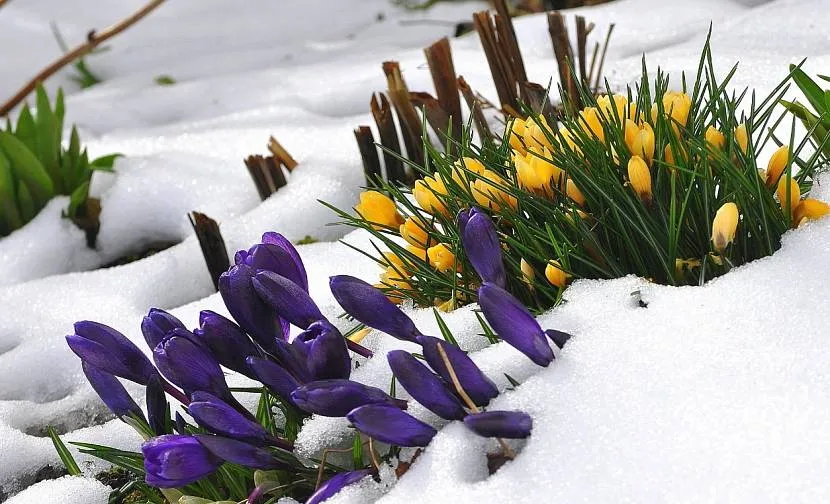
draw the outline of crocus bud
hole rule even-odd
[[[415,182],[412,192],[413,196],[424,211],[432,215],[440,214],[446,216],[450,216],[445,204],[441,198],[447,195],[447,190],[442,178],[436,174],[433,177],[427,176]]]
[[[779,200],[779,203],[783,211],[792,217],[800,201],[800,189],[797,181],[793,178],[788,178],[785,176],[780,179],[776,192]]]
[[[371,475],[370,470],[355,470],[357,471],[342,472],[338,473],[321,485],[305,502],[305,504],[319,504],[327,500],[338,493],[345,487],[355,483]]]
[[[503,188],[509,187],[509,183],[504,178],[494,171],[489,170],[485,170],[470,186],[471,193],[478,204],[494,211],[498,212],[505,206],[509,207],[515,210],[518,206],[518,200]]]
[[[456,260],[455,256],[446,244],[442,243],[429,248],[427,252],[430,264],[438,271],[444,273],[455,270],[456,268]]]
[[[638,156],[632,156],[628,163],[628,175],[631,186],[634,191],[645,204],[649,205],[652,200],[652,186],[650,172],[648,166],[643,159]]]
[[[125,417],[129,418],[133,414],[140,418],[144,417],[142,411],[129,394],[125,388],[115,376],[100,370],[85,361],[82,364],[82,368],[85,375],[90,384],[110,411],[118,417]]]
[[[196,391],[206,391],[227,400],[231,396],[222,371],[214,356],[208,352],[206,348],[194,342],[195,336],[183,329],[174,329],[167,338],[154,349],[154,358],[160,370],[171,382],[180,387],[189,395]]]
[[[502,286],[506,286],[506,275],[502,258],[501,247],[495,225],[489,217],[476,208],[460,212],[457,219],[463,248],[472,265],[483,281],[491,282]]]
[[[417,337],[421,334],[410,318],[405,314],[379,290],[367,283],[357,278],[346,275],[338,275],[330,278],[330,288],[335,298],[343,309],[350,315],[362,323],[379,330],[399,339],[415,342]]]
[[[299,286],[285,277],[269,271],[261,271],[253,278],[252,283],[257,293],[264,302],[271,307],[282,317],[295,326],[306,329],[314,322],[324,319],[317,306],[308,294]]]
[[[428,248],[433,243],[428,233],[429,226],[421,219],[417,217],[408,217],[405,221],[399,228],[400,235],[409,243],[418,248]]]
[[[401,350],[395,350],[387,353],[387,360],[396,379],[415,400],[442,418],[449,420],[457,420],[463,418],[466,414],[460,402],[444,381],[408,352]]]
[[[479,435],[485,437],[493,437],[513,439],[521,439],[526,438],[530,435],[532,428],[532,419],[527,413],[516,411],[488,411],[477,414],[468,416],[464,418],[464,424],[474,432]]]
[[[583,131],[601,142],[604,142],[604,133],[599,113],[595,107],[585,107],[579,114],[579,124]]]
[[[431,368],[437,372],[447,383],[452,383],[452,378],[438,350],[438,345],[442,346],[453,369],[462,387],[476,405],[481,406],[486,405],[490,400],[498,395],[498,390],[495,385],[478,367],[467,354],[457,347],[437,338],[429,336],[420,336],[417,341],[422,345],[424,357]]]
[[[799,226],[804,220],[815,220],[821,218],[830,213],[830,206],[823,202],[812,198],[805,198],[798,206],[794,215],[793,222],[794,226]]]
[[[484,165],[477,159],[469,157],[464,157],[454,162],[452,170],[452,179],[459,187],[466,187],[470,181],[469,172],[479,175],[483,174],[486,169]]]
[[[296,378],[280,365],[265,359],[257,357],[248,357],[247,362],[253,373],[260,382],[264,384],[274,393],[279,397],[293,404],[291,397],[291,393],[300,385]]]
[[[789,161],[790,154],[788,145],[783,145],[777,149],[770,158],[766,172],[765,181],[767,187],[772,188],[776,186]]]
[[[558,330],[549,329],[544,331],[545,333],[558,348],[563,348],[565,344],[569,341],[572,335]]]
[[[551,162],[552,154],[548,149],[543,149],[540,153],[533,149],[524,156],[514,155],[513,158],[516,170],[516,176],[519,186],[538,195],[546,197],[553,197],[553,192],[552,186],[559,184],[562,176],[562,170]]]
[[[142,333],[150,349],[155,347],[164,337],[169,332],[176,328],[185,328],[184,324],[177,318],[171,314],[163,310],[155,308],[151,308],[147,316],[144,317],[141,324]]]
[[[575,203],[579,206],[584,206],[586,201],[584,196],[580,189],[576,185],[572,179],[567,179],[565,189],[566,195]]]
[[[406,408],[406,401],[394,399],[380,389],[344,379],[332,379],[316,381],[300,386],[291,393],[291,398],[300,409],[309,413],[333,417],[343,417],[353,409],[367,404],[384,403],[401,408]]]
[[[599,111],[608,123],[612,123],[616,121],[625,121],[628,107],[628,101],[626,96],[619,94],[612,94],[610,95],[602,95],[597,97],[597,103]]]
[[[148,423],[153,430],[158,435],[162,435],[166,433],[169,416],[168,411],[168,404],[162,382],[160,376],[156,375],[149,380],[146,389],[146,400]]]
[[[526,151],[523,139],[523,137],[526,127],[526,123],[524,119],[518,118],[514,118],[510,124],[510,132],[508,140],[511,148],[522,155],[524,155]]]
[[[307,292],[307,279],[301,262],[299,268],[295,258],[290,252],[277,245],[269,243],[263,243],[252,246],[243,262],[258,271],[269,271],[285,277]]]
[[[407,447],[427,446],[437,432],[434,428],[403,411],[396,407],[386,404],[370,404],[356,408],[348,413],[347,418],[358,431],[374,439],[390,444]]]
[[[207,346],[220,363],[227,368],[250,377],[250,370],[247,365],[246,358],[250,356],[259,356],[260,352],[248,336],[240,327],[230,320],[212,311],[206,310],[200,312],[200,328],[193,331],[194,335]]]
[[[299,280],[298,285],[308,292],[308,285],[307,274],[302,260],[296,249],[289,240],[285,238],[282,234],[274,232],[267,232],[262,235],[262,243],[271,244],[278,246],[289,254],[294,264]],[[282,275],[290,277],[290,275]]]
[[[563,271],[559,262],[555,260],[549,260],[545,268],[545,276],[549,283],[559,288],[564,288],[567,283],[568,277],[567,273]]]
[[[268,450],[237,440],[220,436],[204,434],[197,434],[193,436],[206,448],[214,455],[226,461],[252,468],[269,470],[274,469],[286,469],[290,467],[287,464],[275,458]]]
[[[231,315],[247,333],[251,335],[260,346],[267,351],[273,350],[275,344],[274,340],[278,334],[282,334],[282,329],[279,324],[277,315],[258,295],[252,284],[252,278],[256,273],[256,269],[244,264],[237,264],[221,275],[219,281],[219,290],[226,306]]]
[[[735,130],[734,135],[736,141],[741,151],[746,155],[748,151],[748,135],[747,128],[745,123],[741,123]]]
[[[347,379],[351,371],[351,361],[344,337],[336,328],[326,321],[319,321],[309,325],[308,333],[314,334],[307,352],[307,364],[308,370],[313,380],[334,379],[338,378]]]
[[[188,406],[188,411],[201,427],[213,433],[259,445],[267,444],[273,439],[262,425],[252,421],[241,414],[235,409],[220,399],[206,392],[197,392],[192,393],[191,402]]]
[[[706,131],[704,135],[705,140],[711,147],[709,148],[716,150],[722,150],[725,144],[725,137],[723,133],[719,130],[713,126],[709,126]]]
[[[535,277],[535,272],[531,264],[527,262],[523,257],[520,262],[520,269],[522,276],[522,281],[532,288]]]
[[[641,156],[650,166],[655,150],[655,136],[652,127],[645,121],[639,126],[633,121],[629,119],[625,121],[625,141],[632,155]]]
[[[354,208],[357,214],[372,225],[375,229],[394,228],[398,228],[403,222],[403,217],[399,214],[396,206],[393,200],[387,196],[377,191],[365,191],[360,194],[360,202]]]
[[[524,144],[528,149],[533,148],[552,148],[549,137],[553,137],[553,133],[545,117],[541,115],[529,116],[525,122],[525,127],[523,131],[523,136]]]
[[[65,337],[71,350],[83,360],[103,372],[141,384],[146,385],[149,379],[157,372],[147,357],[142,353],[140,349],[122,334],[111,327],[93,321],[81,321],[74,324],[75,334]]]
[[[529,313],[521,302],[503,289],[493,284],[485,282],[478,290],[479,303],[487,321],[500,338],[527,356],[539,366],[548,366],[553,359],[554,355],[536,319]]]
[[[153,438],[143,443],[141,448],[143,456],[146,475],[145,481],[151,486],[159,488],[172,488],[185,486],[198,480],[216,471],[223,462],[220,458],[214,455],[193,436],[189,435],[165,435]]]
[[[734,240],[739,218],[739,211],[737,205],[731,201],[722,205],[717,211],[712,223],[712,238],[711,240],[716,251],[723,252],[727,245]]]

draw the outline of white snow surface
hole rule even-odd
[[[93,156],[122,151],[113,174],[96,174],[92,188],[104,206],[97,250],[86,249],[83,233],[59,217],[66,198],[57,198],[30,224],[0,241],[0,472],[0,499],[19,492],[9,503],[105,503],[107,488],[87,478],[64,478],[32,485],[40,468],[59,464],[44,427],[53,424],[66,439],[137,449],[140,440],[128,426],[113,420],[87,384],[63,338],[75,320],[94,319],[118,328],[143,348],[139,321],[151,306],[169,309],[192,327],[201,308],[226,312],[211,283],[185,214],[194,209],[218,219],[230,252],[250,246],[264,231],[279,231],[294,241],[309,235],[324,242],[298,247],[309,272],[312,295],[327,316],[340,313],[328,289],[328,276],[345,272],[372,281],[379,271],[371,261],[334,240],[346,233],[318,198],[345,209],[355,204],[363,176],[351,129],[371,122],[367,107],[371,91],[385,88],[380,62],[399,59],[411,90],[433,89],[421,48],[454,30],[452,23],[411,23],[415,20],[466,21],[482,2],[441,3],[426,12],[406,13],[385,0],[342,1],[300,0],[205,1],[168,3],[87,61],[105,82],[85,91],[77,90],[64,72],[47,84],[68,90],[68,121],[76,122]],[[566,304],[540,317],[543,326],[572,332],[574,338],[549,368],[540,369],[506,344],[486,345],[470,306],[445,316],[460,343],[488,375],[506,390],[505,372],[523,384],[494,401],[493,408],[526,410],[534,418],[534,431],[516,459],[488,478],[485,453],[497,449],[455,423],[444,427],[402,480],[365,481],[339,494],[331,502],[663,502],[820,502],[830,499],[830,432],[830,345],[825,341],[830,271],[830,222],[817,222],[788,234],[780,251],[700,288],[663,288],[632,277],[609,281],[578,281],[566,291]],[[619,89],[637,78],[643,51],[651,68],[693,74],[710,21],[716,70],[723,73],[740,60],[734,87],[755,86],[761,97],[785,76],[788,65],[808,56],[807,73],[826,73],[830,57],[826,25],[815,14],[830,9],[830,0],[756,0],[621,0],[581,10],[603,35],[608,22],[617,23],[605,67],[610,84]],[[0,9],[0,44],[12,48],[0,67],[0,96],[9,96],[20,83],[60,53],[48,26],[55,19],[70,45],[140,6],[143,1],[89,1],[17,0]],[[261,203],[241,161],[249,153],[262,152],[271,133],[301,162],[285,188]],[[544,84],[557,78],[544,16],[531,16],[515,21],[530,79]],[[475,35],[452,40],[456,69],[476,89],[495,101],[489,70]],[[302,429],[297,451],[307,455],[348,440],[345,420],[313,418]],[[385,387],[391,375],[384,358],[366,361],[353,376],[360,381]],[[154,243],[181,243],[140,261],[108,269],[94,269]],[[363,341],[379,355],[407,344],[374,332]],[[438,333],[431,311],[407,309],[424,332]],[[414,403],[411,412],[438,427],[446,423]],[[106,465],[78,457],[87,477]],[[367,246],[367,235],[353,231],[345,240]],[[177,84],[158,87],[153,78],[167,73]],[[630,293],[639,289],[649,308],[638,308]],[[830,201],[826,178],[813,195]]]

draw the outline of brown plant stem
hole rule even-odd
[[[124,31],[145,17],[162,4],[166,0],[152,0],[126,18],[110,26],[99,32],[92,30],[88,33],[86,42],[74,48],[42,70],[28,82],[13,96],[0,106],[0,117],[5,116],[18,104],[24,100],[36,87],[40,83],[44,81],[65,66],[89,53],[101,44]],[[0,7],[5,0],[0,0]]]

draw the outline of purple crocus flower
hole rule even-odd
[[[523,439],[530,435],[532,428],[532,419],[528,414],[518,411],[488,411],[464,417],[464,421],[465,425],[478,435],[485,437],[494,437],[514,439]]]
[[[274,232],[267,232],[262,235],[261,243],[257,244],[247,250],[241,250],[236,253],[234,258],[236,264],[245,264],[259,270],[271,271],[288,278],[303,288],[307,293],[308,289],[307,275],[302,261],[295,247],[281,234]]]
[[[314,380],[332,379],[341,378],[345,379],[349,378],[351,370],[351,361],[346,344],[345,339],[337,329],[325,320],[321,320],[310,325],[306,333],[310,333],[314,336],[310,341],[307,353],[307,368]]]
[[[280,233],[272,232],[267,232],[262,235],[262,243],[275,245],[286,251],[292,259],[293,264],[297,271],[298,283],[304,290],[308,291],[308,283],[306,271],[304,267],[304,264],[298,252],[291,242]]]
[[[551,339],[551,340],[558,348],[562,349],[572,336],[571,334],[556,330],[549,329],[544,331],[546,336]]]
[[[193,331],[194,335],[208,347],[220,364],[227,368],[248,376],[252,377],[246,362],[248,356],[259,356],[261,353],[248,336],[239,326],[230,320],[212,311],[205,310],[200,312],[200,328]]]
[[[506,275],[503,262],[501,248],[496,228],[492,220],[478,208],[473,208],[468,211],[459,212],[457,221],[464,251],[476,271],[483,281],[494,283],[502,287],[506,286]]]
[[[437,338],[429,336],[423,336],[418,339],[423,349],[423,354],[430,367],[434,370],[448,383],[452,383],[451,377],[438,350],[438,345],[442,346],[453,369],[462,387],[476,405],[481,406],[485,405],[499,393],[495,385],[478,367],[466,353],[457,347]]]
[[[287,469],[291,467],[273,456],[268,450],[237,440],[220,436],[205,434],[197,434],[193,436],[206,448],[214,455],[226,461],[253,468],[266,470],[277,469]]]
[[[251,370],[258,380],[269,388],[274,393],[279,397],[292,403],[291,394],[300,384],[295,377],[284,368],[278,364],[262,358],[256,357],[248,357],[247,362]]]
[[[277,316],[271,308],[260,299],[253,286],[252,279],[256,273],[255,269],[245,264],[237,264],[221,275],[219,281],[219,291],[229,312],[232,316],[247,333],[251,335],[260,346],[267,351],[271,351],[274,347],[274,341],[277,335],[282,335],[282,330]]]
[[[375,439],[390,444],[407,447],[424,446],[428,445],[437,432],[434,428],[394,406],[387,404],[369,404],[357,408],[348,413],[347,418],[357,430]]]
[[[359,321],[369,326],[399,339],[415,342],[421,334],[410,318],[405,314],[378,289],[360,279],[346,275],[338,275],[330,278],[330,288],[336,300],[347,313]]]
[[[150,349],[155,348],[161,341],[167,333],[176,328],[185,328],[184,324],[177,318],[171,314],[163,310],[156,308],[151,308],[147,316],[144,317],[141,324],[142,333]]]
[[[264,428],[261,424],[252,421],[241,414],[231,406],[212,394],[197,391],[192,394],[191,402],[188,406],[188,411],[201,427],[213,433],[259,445],[266,445],[272,443],[273,438]]]
[[[288,278],[270,271],[261,271],[251,280],[256,292],[265,304],[271,307],[278,314],[292,324],[303,329],[307,329],[311,323],[324,319],[317,306],[305,290]]]
[[[71,350],[83,360],[101,371],[144,385],[158,372],[147,357],[142,353],[140,349],[121,333],[106,325],[90,321],[81,321],[74,324],[75,334],[66,336],[66,340]]]
[[[222,459],[212,453],[193,436],[189,435],[166,435],[153,438],[143,443],[141,448],[144,459],[144,465],[146,473],[146,481],[149,485],[160,488],[170,488],[181,487],[194,482],[214,472],[223,463]]]
[[[527,356],[535,363],[540,366],[548,366],[554,358],[553,352],[539,324],[519,300],[497,285],[485,281],[478,290],[479,304],[488,322],[500,338]]]
[[[160,370],[171,382],[180,387],[189,395],[196,391],[207,391],[226,400],[232,399],[222,371],[214,356],[204,347],[194,342],[195,336],[188,331],[181,329],[174,329],[154,350],[154,358]]]
[[[167,400],[162,381],[160,376],[156,375],[149,380],[146,389],[146,399],[148,422],[150,426],[157,435],[161,435],[166,432],[167,424],[169,417]]]
[[[129,418],[133,414],[140,418],[144,417],[142,411],[118,379],[114,376],[98,369],[85,361],[81,363],[83,371],[87,379],[93,388],[111,412],[120,418],[125,417]]]
[[[441,417],[448,420],[458,420],[463,418],[466,414],[459,400],[442,379],[420,362],[408,352],[401,350],[395,350],[387,353],[387,359],[396,379],[414,399]]]
[[[313,381],[307,365],[309,343],[302,339],[308,334],[304,332],[299,335],[290,343],[278,340],[275,350],[272,355],[276,358],[276,362],[282,366],[298,380],[302,382]]]
[[[335,475],[320,486],[305,502],[305,504],[319,504],[327,500],[339,492],[345,487],[355,483],[371,475],[370,470],[355,470],[357,471],[342,472]]]
[[[362,405],[380,403],[386,403],[401,408],[406,408],[406,401],[394,399],[380,389],[344,379],[332,379],[311,382],[295,389],[291,394],[292,401],[301,409],[309,413],[332,417],[344,417],[352,410]]]

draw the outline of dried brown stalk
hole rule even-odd
[[[524,82],[519,85],[521,99],[534,113],[543,115],[547,121],[549,126],[555,129],[556,121],[556,111],[553,106],[549,97],[547,89],[539,84],[530,82]]]
[[[229,269],[230,263],[225,243],[218,225],[215,220],[202,213],[194,211],[187,215],[197,237],[209,272],[215,288],[218,290],[218,284],[220,275]]]
[[[272,136],[269,139],[268,148],[274,157],[290,172],[296,167],[298,163],[278,141]]]
[[[25,99],[37,86],[62,68],[89,53],[101,44],[127,29],[142,19],[162,4],[166,0],[152,0],[126,18],[110,26],[99,32],[92,30],[88,33],[86,42],[67,52],[36,75],[0,107],[0,117],[7,115],[14,107]]]
[[[561,86],[563,90],[567,95],[570,100],[570,105],[573,111],[581,109],[581,101],[578,93],[577,86],[572,77],[571,71],[571,67],[574,63],[572,50],[568,36],[567,28],[563,16],[558,12],[550,12],[547,17],[550,36],[552,41],[554,53],[557,60]]]
[[[458,79],[458,86],[471,112],[474,124],[481,140],[489,139],[492,135],[482,110],[481,103],[463,77],[462,75]]]
[[[382,178],[381,166],[373,134],[369,126],[359,126],[354,132],[361,156],[366,182],[366,186],[376,188],[378,185],[378,180]]]
[[[387,180],[391,183],[402,182],[406,182],[406,174],[403,162],[397,157],[402,154],[397,132],[391,107],[387,98],[383,93],[373,94],[370,104],[371,109],[380,137],[380,142],[384,149],[383,154]]]
[[[461,106],[457,81],[449,40],[446,37],[424,49],[425,54],[437,95],[437,100],[445,113],[451,120],[451,135],[454,140],[460,141],[462,137],[462,125]],[[446,132],[447,123],[441,129]],[[435,125],[431,123],[435,130]]]
[[[450,122],[450,117],[437,99],[428,93],[422,92],[410,92],[410,100],[415,107],[422,110],[428,122],[440,139],[446,139]]]
[[[596,76],[596,80],[594,84],[594,89],[599,89],[601,77],[606,55],[607,50],[610,40],[611,35],[614,29],[615,25],[614,23],[611,23],[607,32],[605,40],[603,45],[602,52],[599,63],[598,70]]]
[[[398,62],[392,61],[383,62],[383,70],[387,78],[389,98],[397,114],[408,158],[419,165],[423,165],[424,160],[422,146],[422,125],[415,108],[410,100],[409,91],[402,76]]]
[[[259,195],[263,201],[280,188],[286,185],[287,181],[278,160],[272,156],[251,155],[245,159],[245,163],[257,188]]]

